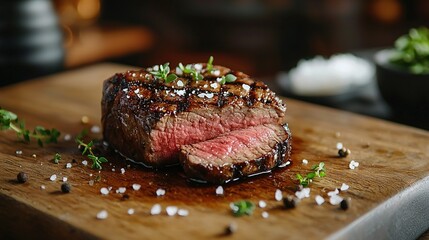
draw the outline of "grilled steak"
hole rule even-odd
[[[244,129],[229,132],[210,140],[189,145],[185,145],[181,147],[180,160],[187,176],[192,179],[201,180],[213,183],[223,183],[237,178],[271,170],[275,167],[286,164],[290,156],[291,148],[291,136],[287,125],[271,124],[265,124]]]
[[[206,70],[206,64],[193,64],[192,68],[203,76],[203,80],[196,81],[191,74],[182,72],[179,68],[170,72],[177,74],[178,78],[171,82],[167,83],[151,74],[152,68],[116,74],[104,82],[102,102],[102,122],[104,139],[114,148],[127,157],[153,167],[159,167],[178,163],[179,152],[180,146],[191,144],[211,139],[228,132],[265,124],[281,122],[286,108],[273,92],[263,83],[252,79],[246,74],[220,66],[214,66],[212,71]],[[236,81],[222,84],[222,77],[228,74],[236,76]]]

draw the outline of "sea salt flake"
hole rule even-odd
[[[64,139],[66,141],[70,141],[71,139],[71,135],[69,134],[65,134]]]
[[[67,169],[69,169],[73,166],[72,165],[71,163],[67,163],[66,166]]]
[[[182,69],[181,69],[178,67],[176,67],[176,74],[179,75],[183,75],[183,73]],[[179,86],[178,82],[177,85]],[[183,82],[182,85],[183,87]]]
[[[15,154],[16,152],[16,155],[21,155],[23,153],[22,150],[16,150]]]
[[[205,93],[201,93],[197,95],[199,98],[204,98],[205,97]]]
[[[186,92],[186,90],[179,90],[175,91],[178,96],[184,96]]]
[[[242,84],[242,88],[247,91],[251,90],[250,89],[250,86],[246,84]]]
[[[213,70],[212,73],[214,76],[219,76],[220,74],[220,70],[216,69],[217,70]]]
[[[353,170],[359,166],[359,162],[352,160],[351,161],[349,164],[349,168]]]
[[[206,84],[202,86],[205,88],[207,88],[209,86]]]
[[[218,82],[221,82],[223,80],[221,79],[223,78],[220,77],[216,78],[217,83]]]
[[[168,206],[167,205],[166,210],[168,216],[172,216],[176,215],[177,211],[178,211],[178,207],[174,206]]]
[[[156,204],[154,205],[153,205],[150,211],[150,214],[153,215],[158,215],[160,214],[162,209],[160,204]]]
[[[310,197],[310,188],[304,188],[300,191],[295,192],[295,196],[299,199],[301,199]]]
[[[166,192],[167,191],[161,188],[160,188],[156,190],[156,195],[159,196],[164,196]]]
[[[219,186],[217,187],[215,193],[216,191],[216,195],[223,195],[224,194],[224,190],[222,186]]]
[[[318,194],[315,198],[315,200],[317,204],[318,205],[322,205],[325,201],[323,197],[319,195]]]
[[[275,192],[275,200],[277,201],[281,201],[283,199],[283,195],[281,190],[279,189],[278,188]]]
[[[122,194],[125,193],[126,189],[126,187],[119,187],[118,189],[118,193]]]
[[[101,128],[99,126],[95,125],[93,125],[90,130],[92,133],[100,133],[101,132]]]
[[[155,65],[154,67],[153,65],[153,70],[156,71],[160,70],[159,69],[159,65]]]
[[[108,215],[108,212],[105,210],[101,210],[103,211],[98,212],[96,216],[98,218],[96,219],[102,220],[107,219]]]
[[[267,219],[269,217],[269,213],[265,211],[263,211],[262,214],[261,214],[264,219]]]
[[[46,189],[45,185],[41,185],[40,188],[41,190],[45,190]]]
[[[133,215],[135,212],[136,211],[132,208],[129,208],[127,212],[129,215]]]
[[[333,191],[331,191],[327,193],[328,196],[332,196],[337,195],[339,194],[339,190],[337,188]]]
[[[305,166],[306,165],[308,164],[308,160],[307,159],[303,159],[302,162]]]
[[[50,176],[50,180],[53,181],[55,181],[57,179],[57,175],[55,174],[54,174]]]
[[[85,160],[83,160],[82,163],[85,167],[86,166],[88,165],[88,162]]]
[[[343,144],[340,142],[339,141],[336,145],[336,148],[339,150],[343,148]]]
[[[183,216],[188,216],[189,215],[189,211],[185,209],[180,209],[177,211],[177,215],[181,216],[185,217]]]
[[[137,191],[138,190],[142,187],[141,186],[140,184],[136,184],[136,183],[132,185],[133,190]]]
[[[213,98],[214,94],[212,93],[208,93],[207,92],[206,97],[210,99]]]
[[[219,85],[215,82],[216,83],[212,83],[209,85],[213,88],[217,88],[218,86]]]
[[[68,180],[68,178],[67,177],[63,177],[62,180],[63,182],[67,182]]]
[[[134,93],[137,94],[141,91],[140,90],[138,87],[135,91],[134,89]]]
[[[103,195],[108,195],[109,194],[109,190],[105,187],[104,187],[100,189],[100,193]]]
[[[128,93],[128,88],[124,88],[122,91],[126,93]]]
[[[343,198],[337,195],[334,195],[330,197],[329,201],[331,205],[336,205],[340,204],[343,199]]]
[[[123,174],[125,173],[125,169],[123,168],[120,169],[122,175]]]
[[[258,206],[261,208],[265,208],[267,205],[267,203],[265,201],[261,200],[258,202]]]
[[[343,182],[340,188],[341,191],[347,191],[349,189],[349,185],[348,185],[344,183]]]
[[[202,69],[202,64],[194,64],[194,69],[198,71],[201,71]]]

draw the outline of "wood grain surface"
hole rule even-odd
[[[21,83],[0,89],[0,106],[14,112],[25,121],[29,129],[37,125],[59,129],[62,134],[59,143],[40,148],[34,142],[27,144],[20,142],[13,132],[0,132],[0,239],[22,238],[41,239],[194,239],[217,238],[250,239],[299,239],[322,238],[353,239],[368,238],[414,238],[420,235],[429,225],[426,201],[421,198],[427,192],[429,167],[429,132],[349,113],[286,99],[288,108],[286,120],[289,124],[293,135],[293,152],[291,167],[245,180],[224,185],[225,194],[221,197],[215,194],[216,186],[197,185],[187,181],[180,167],[154,171],[126,161],[109,149],[100,152],[110,160],[100,172],[82,164],[85,157],[81,155],[74,141],[66,141],[63,136],[68,133],[74,138],[82,129],[100,125],[100,105],[102,81],[116,72],[128,70],[129,66],[109,64],[101,64]],[[312,165],[323,161],[326,165],[328,175],[322,179],[317,179],[310,185],[311,197],[303,199],[295,209],[285,210],[280,202],[274,199],[275,189],[281,189],[285,195],[295,193],[297,184],[295,173],[307,173]],[[257,206],[252,216],[233,217],[228,204],[241,199],[247,199],[256,204],[261,200],[267,201],[267,207],[262,209]],[[346,211],[329,204],[328,192],[340,187],[342,183],[349,184],[349,190],[339,193],[342,197],[351,199],[351,207]],[[165,206],[176,206],[189,211],[189,217],[169,216],[165,213]],[[341,142],[353,152],[346,158],[337,157],[336,142]],[[72,186],[71,193],[62,194],[60,188],[64,175]],[[150,208],[157,203],[162,204],[163,212],[157,216],[150,216]],[[29,180],[23,184],[17,183],[16,176],[21,170],[29,174]],[[237,231],[231,236],[224,236],[224,230],[231,222],[237,225]],[[108,210],[108,219],[98,220],[95,215],[102,210]],[[319,207],[314,200],[315,195],[321,195],[327,201]],[[52,163],[53,155],[58,152],[63,156],[59,164]],[[101,187],[113,187],[107,197],[100,194]],[[353,159],[361,164],[354,170],[349,169],[349,162]],[[165,196],[157,197],[155,193],[158,188],[166,189]],[[89,116],[89,124],[81,124],[81,116]],[[89,182],[99,175],[102,179],[91,186]],[[71,163],[74,158],[77,162],[69,169],[65,168],[65,163]],[[131,188],[134,183],[141,184],[141,189],[136,191]],[[90,133],[90,138],[101,138],[101,133]],[[115,192],[120,187],[126,187],[126,192],[122,194]],[[48,180],[53,173],[59,178],[55,181]],[[132,216],[126,213],[131,207],[136,211]],[[265,219],[261,215],[263,211],[269,212],[269,217]],[[302,159],[308,159],[309,165],[302,164]],[[417,226],[410,230],[409,222]],[[20,149],[23,154],[15,154]]]

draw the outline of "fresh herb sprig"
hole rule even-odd
[[[59,136],[60,136],[60,132],[54,128],[50,129],[46,129],[41,126],[36,126],[33,132],[25,128],[25,124],[23,121],[19,121],[17,115],[12,112],[8,111],[4,109],[0,109],[0,130],[12,130],[16,132],[19,138],[22,138],[26,142],[30,142],[30,139],[34,139],[37,141],[38,145],[42,147],[44,143],[48,144],[49,143],[56,143]]]
[[[192,64],[188,64],[185,66],[181,63],[180,62],[178,66],[182,71],[182,72],[186,74],[190,74],[193,80],[197,81],[202,80],[203,80],[203,75],[198,71],[194,68],[193,68]]]
[[[93,149],[94,144],[93,140],[88,143],[84,143],[81,139],[77,138],[76,139],[77,144],[78,142],[78,147],[81,148],[83,148],[82,155],[85,155],[87,152],[87,156],[92,162],[92,166],[90,166],[94,169],[102,169],[102,163],[105,163],[109,161],[104,157],[99,157],[94,154]]]
[[[62,158],[60,154],[58,153],[57,152],[54,156],[53,160],[55,164],[59,164],[59,163]]]
[[[206,71],[210,73],[213,71],[213,63],[214,59],[213,56],[210,56],[206,65]]]
[[[230,204],[231,209],[234,216],[239,217],[245,215],[252,215],[253,212],[255,208],[255,205],[251,202],[247,200],[241,200]]]
[[[219,83],[223,85],[224,84],[227,82],[233,82],[238,78],[232,74],[228,74],[226,75],[221,77],[221,79]]]
[[[390,62],[394,64],[408,69],[413,73],[418,74],[422,74],[429,73],[429,28],[422,27],[417,29],[410,29],[409,33],[398,38],[395,42],[395,49],[394,53],[390,59]]]
[[[312,166],[312,172],[308,173],[306,176],[302,176],[302,175],[298,173],[296,176],[296,178],[303,187],[307,187],[312,181],[315,177],[321,177],[319,178],[326,176],[326,171],[324,162],[319,162],[321,163]]]
[[[166,64],[160,65],[158,66],[158,70],[156,71],[151,71],[150,73],[154,75],[157,78],[163,79],[166,83],[169,83],[176,80],[178,78],[176,74],[170,74],[170,70],[169,63],[164,63]]]

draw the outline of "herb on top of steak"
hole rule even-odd
[[[264,83],[254,80],[244,73],[236,71],[217,65],[212,66],[212,71],[206,71],[207,64],[203,63],[185,65],[181,64],[176,68],[171,70],[170,74],[176,74],[178,78],[170,82],[160,81],[150,72],[154,69],[145,69],[116,74],[104,82],[102,102],[102,126],[104,139],[111,146],[126,157],[153,167],[161,167],[180,163],[178,159],[181,146],[193,144],[211,139],[230,132],[266,124],[282,124],[286,107]],[[232,81],[222,85],[216,80],[223,77]],[[275,154],[271,149],[265,148],[268,155]],[[267,170],[276,165],[271,162]],[[234,82],[230,76],[236,77]]]

